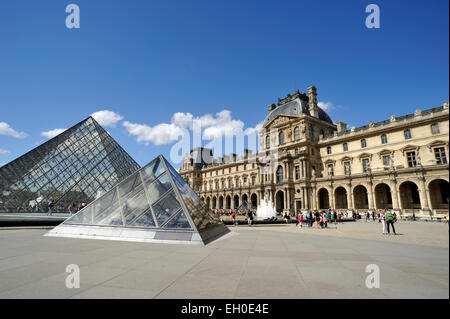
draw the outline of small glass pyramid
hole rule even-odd
[[[50,236],[79,237],[139,241],[156,241],[194,243],[204,244],[228,232],[228,229],[210,209],[202,202],[198,196],[167,161],[160,155],[149,163],[129,176],[105,194],[91,203],[79,212],[45,235]]]

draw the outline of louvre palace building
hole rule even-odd
[[[296,92],[278,100],[277,105],[271,104],[259,135],[259,149],[257,155],[247,149],[241,157],[232,154],[217,158],[213,157],[212,150],[203,148],[194,149],[186,155],[179,173],[211,209],[229,211],[244,208],[255,209],[262,198],[272,199],[278,212],[294,213],[300,211],[332,208],[344,212],[362,212],[392,209],[402,216],[414,216],[426,219],[445,216],[449,208],[449,103],[423,110],[418,109],[401,117],[387,114],[386,120],[359,127],[349,127],[342,121],[333,122],[328,114],[318,106],[317,89],[313,86],[308,88],[308,93]],[[270,153],[276,160],[266,161]]]

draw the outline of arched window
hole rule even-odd
[[[381,143],[383,144],[387,144],[388,140],[387,142],[387,138],[386,134],[383,134],[381,137]]]
[[[276,177],[277,183],[281,183],[283,180],[283,168],[282,166],[278,166],[276,173]]]
[[[299,140],[300,138],[300,131],[298,126],[296,126],[294,130],[294,140]]]
[[[270,136],[266,136],[266,148],[270,148]]]
[[[284,133],[282,130],[279,134],[279,142],[280,146],[282,144],[284,144]]]
[[[361,147],[364,148],[368,145],[367,144],[366,139],[362,139],[361,142]]]

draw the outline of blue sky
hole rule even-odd
[[[154,1],[132,0],[124,1],[74,0],[40,1],[2,0],[0,7],[0,164],[6,163],[46,141],[45,132],[69,127],[97,111],[106,110],[114,113],[104,113],[107,130],[140,165],[144,164],[160,153],[168,158],[170,150],[178,137],[177,122],[172,116],[179,111],[179,119],[199,118],[207,122],[212,132],[221,132],[229,128],[253,129],[267,116],[267,106],[297,89],[304,93],[311,84],[317,87],[319,100],[329,106],[327,110],[334,121],[341,120],[352,126],[366,125],[370,120],[378,121],[413,112],[417,108],[424,109],[438,106],[448,99],[449,75],[449,30],[448,1],[440,0],[416,1],[282,1],[242,0]],[[377,4],[382,12],[380,29],[367,29],[365,7],[371,3]],[[69,29],[65,27],[66,5],[76,3],[80,9],[80,29]]]

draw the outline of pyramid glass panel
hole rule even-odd
[[[163,228],[170,229],[187,229],[191,228],[190,224],[185,214],[181,209],[176,215],[163,226]]]
[[[197,195],[161,155],[151,162],[118,184],[114,188],[97,199],[73,216],[49,232],[46,236],[53,236],[114,239],[138,241],[152,241],[177,242],[203,244],[228,232],[228,229],[206,205],[202,203]]]
[[[0,167],[0,212],[47,212],[49,202],[54,201],[54,212],[67,212],[67,207],[72,203],[78,204],[91,202],[98,196],[108,191],[111,187],[137,170],[139,166],[112,138],[93,118],[89,117],[60,134],[6,165]]]

